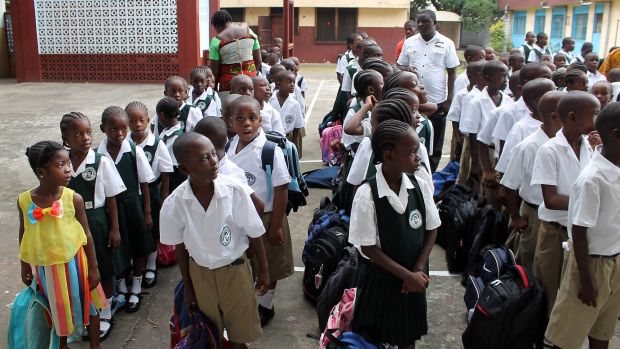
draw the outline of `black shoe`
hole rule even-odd
[[[275,308],[269,309],[260,305],[258,307],[259,316],[261,325],[261,327],[265,327],[266,326],[270,323],[273,318],[275,314]]]
[[[127,301],[126,312],[129,313],[133,313],[138,311],[139,310],[142,296],[141,294],[130,294],[130,296],[128,300]],[[138,300],[137,302],[131,302],[131,295],[135,296],[139,299]]]
[[[115,320],[111,319],[100,318],[100,322],[105,322],[109,324],[110,325],[107,331],[101,331],[100,329],[100,342],[103,342],[110,334],[115,323]]]
[[[155,286],[157,282],[157,270],[147,269],[145,271],[145,275],[142,280],[142,287],[145,288],[151,288]],[[146,273],[148,272],[152,272],[154,276],[151,278],[146,277]]]

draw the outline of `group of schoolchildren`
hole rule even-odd
[[[142,102],[131,102],[126,107],[110,106],[102,112],[100,130],[106,135],[98,147],[92,147],[93,132],[89,118],[78,111],[63,115],[60,121],[62,143],[42,140],[28,148],[26,154],[31,167],[39,179],[39,186],[19,195],[21,276],[24,283],[39,290],[49,302],[50,316],[62,348],[67,348],[67,337],[83,335],[94,349],[109,335],[114,324],[113,315],[122,309],[130,313],[139,311],[143,289],[156,286],[158,244],[173,246],[184,283],[184,298],[188,309],[200,309],[222,332],[225,328],[232,348],[241,348],[258,338],[275,313],[273,301],[277,281],[293,275],[292,245],[287,216],[287,193],[290,177],[282,150],[275,146],[272,166],[267,174],[261,159],[267,133],[275,132],[300,146],[304,122],[303,91],[297,97],[299,60],[289,58],[271,66],[267,76],[237,76],[231,81],[232,91],[222,99],[214,90],[212,72],[208,66],[198,66],[191,71],[188,83],[182,76],[170,76],[164,83],[164,98],[157,103],[154,116]],[[86,325],[88,333],[81,333]]]

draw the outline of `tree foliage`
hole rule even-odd
[[[506,43],[504,29],[504,21],[500,19],[491,25],[490,30],[490,40],[489,45],[497,52],[504,52]]]
[[[464,28],[469,31],[479,31],[490,26],[491,24],[502,16],[503,12],[498,9],[498,0],[430,0],[430,2],[438,11],[449,11],[461,15],[463,22]],[[423,9],[429,6],[429,0],[411,0],[411,18],[414,19],[418,12]]]

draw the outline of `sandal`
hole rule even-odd
[[[102,318],[100,320],[100,324],[102,323],[106,323],[109,325],[107,330],[101,330],[101,326],[100,329],[100,342],[102,342],[108,337],[111,332],[114,325],[116,321],[112,319],[108,319]]]
[[[131,293],[131,294],[128,301],[127,300],[127,305],[126,312],[129,313],[133,313],[138,311],[139,310],[142,296],[141,294],[137,294]]]
[[[143,278],[142,281],[142,287],[147,288],[151,288],[155,286],[157,282],[157,271],[152,269],[145,269],[145,273]],[[154,277],[146,277],[147,273],[152,273]]]
[[[122,310],[126,307],[127,303],[127,298],[128,293],[123,293],[117,292],[117,296],[113,297],[111,306],[111,310],[112,316],[113,316],[118,312]],[[123,294],[123,298],[120,301],[118,296],[119,296]]]

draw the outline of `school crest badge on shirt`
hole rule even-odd
[[[220,236],[220,243],[224,246],[228,246],[231,242],[232,237],[231,236],[231,232],[230,228],[226,225],[225,225],[222,230]]]
[[[89,182],[95,179],[97,175],[96,170],[92,167],[86,167],[83,173],[82,172],[82,177],[84,180]]]
[[[419,210],[416,209],[412,211],[411,212],[409,216],[409,222],[410,226],[414,229],[419,229],[422,225],[422,218],[421,214]]]
[[[149,163],[151,163],[153,158],[153,156],[150,151],[144,151],[144,153]]]
[[[294,119],[294,116],[292,115],[287,115],[285,118],[285,123],[289,124],[293,123]]]
[[[197,102],[196,106],[202,110],[203,110],[207,107],[206,102],[201,100]]]
[[[249,186],[253,186],[254,185],[256,181],[256,177],[251,173],[249,172],[245,172],[246,179],[248,183]]]

